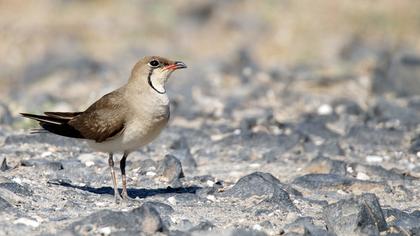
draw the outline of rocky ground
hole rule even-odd
[[[92,152],[83,142],[44,134],[29,134],[29,130],[16,130],[7,125],[21,120],[3,111],[1,132],[0,227],[5,235],[42,234],[92,235],[101,234],[124,235],[142,232],[175,235],[265,235],[301,235],[305,234],[322,235],[380,234],[387,235],[416,235],[420,233],[420,138],[419,133],[420,99],[415,96],[388,99],[374,92],[363,78],[299,78],[299,72],[288,76],[252,71],[252,76],[236,77],[230,85],[214,83],[209,90],[200,89],[185,103],[175,100],[173,106],[174,116],[169,126],[154,143],[130,155],[128,163],[129,196],[134,199],[120,206],[114,203],[106,154]],[[356,88],[358,97],[348,98],[339,95]],[[357,99],[366,99],[367,104],[359,104]]]
[[[182,13],[180,28],[168,35],[179,39],[184,34],[194,35],[190,40],[208,39],[188,45],[190,41],[181,39],[178,48],[158,40],[153,41],[160,47],[156,52],[151,45],[137,46],[136,31],[125,31],[133,26],[128,19],[134,15],[130,7],[88,7],[94,16],[88,19],[89,24],[68,24],[68,18],[78,20],[76,7],[66,1],[51,3],[45,2],[51,9],[71,5],[61,18],[50,16],[58,22],[43,19],[16,21],[15,27],[2,27],[0,54],[14,55],[13,60],[2,61],[0,105],[0,235],[295,235],[420,235],[420,55],[413,46],[395,47],[358,38],[341,41],[332,53],[332,58],[314,63],[295,62],[283,65],[270,50],[278,49],[271,44],[273,26],[250,14],[244,14],[254,7],[230,1],[186,6],[178,2],[177,8],[188,9]],[[91,102],[124,82],[137,57],[152,52],[185,61],[189,69],[175,73],[167,89],[172,101],[171,122],[156,141],[129,156],[127,165],[128,193],[132,200],[115,205],[106,154],[94,152],[82,141],[46,134],[29,134],[36,125],[19,117],[18,112],[33,112],[83,109]],[[83,32],[94,25],[98,37],[114,35],[113,42],[96,40],[90,44],[89,36],[62,32]],[[231,26],[243,35],[251,28],[261,37],[243,37],[242,43],[223,43],[225,30],[234,42],[242,41],[230,31]],[[124,10],[118,21],[108,25],[101,21],[110,8]],[[20,44],[25,55],[15,52],[16,48],[1,50],[8,41]],[[227,48],[216,48],[213,55],[207,47],[216,41]],[[243,21],[237,22],[227,12],[243,13]],[[139,30],[158,38],[163,36],[146,27]],[[30,19],[42,8],[33,7],[25,14]],[[165,30],[168,22],[155,21],[154,27]],[[12,19],[12,14],[0,19],[0,24],[7,25],[4,19]],[[200,26],[212,29],[211,33],[199,31]],[[10,34],[30,41],[11,40]],[[199,46],[201,51],[187,51]],[[167,13],[169,23],[173,16]]]

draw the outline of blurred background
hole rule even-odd
[[[255,109],[269,110],[279,120],[291,120],[306,112],[313,111],[338,99],[350,99],[362,107],[367,107],[373,96],[380,95],[397,101],[399,97],[410,97],[420,94],[420,2],[412,0],[353,1],[339,0],[320,0],[315,3],[309,0],[225,1],[88,1],[43,0],[39,1],[0,1],[0,94],[2,123],[18,128],[33,124],[16,118],[19,112],[39,112],[45,110],[83,110],[96,99],[126,82],[132,67],[138,59],[146,55],[159,55],[186,62],[189,68],[175,74],[168,85],[177,115],[186,119],[199,115],[216,118],[224,117],[234,122],[252,114],[260,114]],[[329,107],[323,107],[327,113]]]

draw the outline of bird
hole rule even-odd
[[[19,113],[24,117],[37,121],[42,128],[38,130],[42,133],[51,133],[66,137],[86,140],[89,146],[97,151],[108,153],[108,163],[113,184],[115,202],[119,203],[124,200],[130,199],[127,192],[127,185],[125,168],[128,155],[135,150],[152,142],[161,132],[168,122],[170,115],[170,101],[167,95],[165,86],[170,76],[175,70],[187,68],[186,64],[180,61],[175,61],[159,56],[145,56],[134,65],[127,83],[115,90],[103,96],[82,112],[45,112],[41,115],[26,113]],[[122,152],[123,154],[120,160],[120,168],[122,180],[122,191],[120,196],[118,189],[113,157],[115,152]]]

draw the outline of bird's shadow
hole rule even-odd
[[[128,194],[130,198],[134,198],[138,197],[140,198],[144,198],[156,195],[165,194],[173,194],[177,193],[180,194],[191,193],[195,194],[197,190],[201,189],[201,187],[195,186],[189,186],[191,187],[186,187],[170,188],[172,187],[153,189],[145,189],[141,188],[137,189],[131,188],[127,189]],[[113,195],[114,191],[112,187],[104,187],[96,188],[88,186],[78,186],[67,182],[63,182],[59,181],[59,182],[54,181],[49,183],[51,184],[65,187],[78,189],[89,192],[97,194],[106,194]],[[121,193],[121,189],[120,190]]]

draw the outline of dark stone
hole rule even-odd
[[[398,52],[400,53],[395,53],[386,57],[381,57],[379,62],[374,72],[372,89],[374,93],[378,94],[391,93],[397,94],[399,96],[409,96],[416,95],[420,94],[420,63],[418,63],[420,56],[410,53],[402,52]]]
[[[117,212],[109,210],[103,210],[93,213],[85,218],[70,225],[67,229],[76,233],[77,234],[96,233],[92,232],[94,228],[107,227],[112,227],[116,229],[120,232],[124,232],[128,234],[135,233],[139,234],[141,232],[147,234],[154,234],[158,232],[162,232],[166,230],[158,212],[155,208],[149,205],[143,206],[136,208],[129,212]]]
[[[0,102],[0,124],[3,125],[10,125],[12,124],[14,120],[12,115],[7,105]]]
[[[415,211],[411,214],[397,209],[384,209],[384,214],[387,218],[393,216],[395,219],[389,222],[388,222],[390,227],[394,227],[395,228],[403,235],[420,235],[420,216],[419,211]]]
[[[272,196],[276,188],[282,188],[285,186],[277,179],[269,173],[257,172],[253,172],[255,173],[250,174],[239,179],[237,183],[231,188],[225,191],[224,195],[232,197],[243,198],[248,198],[255,195],[260,196],[265,195]]]
[[[341,147],[338,141],[328,141],[319,146],[319,152],[326,155],[331,156],[341,156],[345,155],[345,153],[343,149]]]
[[[174,210],[170,205],[163,203],[155,201],[148,201],[143,204],[143,206],[148,207],[152,207],[156,209],[161,217],[163,222],[164,228],[169,228],[171,220],[170,217],[171,214],[174,213]]]
[[[1,157],[0,160],[0,171],[7,171],[9,169],[11,168],[7,165],[7,162],[6,157]]]
[[[6,200],[0,196],[0,212],[1,212],[13,206]]]
[[[166,155],[160,165],[158,169],[158,174],[162,175],[169,182],[172,187],[179,187],[182,185],[179,179],[184,177],[184,173],[183,172],[181,163],[175,156],[171,155]]]
[[[148,201],[143,204],[144,207],[152,207],[156,209],[160,215],[169,215],[173,213],[174,211],[174,210],[170,205],[163,203],[155,201]]]
[[[316,174],[334,174],[344,176],[346,176],[347,169],[347,163],[343,161],[329,159],[329,158],[322,156],[317,156],[317,157],[311,160],[309,164],[305,167],[305,171]]]
[[[27,144],[38,144],[40,143],[45,144],[49,144],[57,146],[72,147],[80,147],[87,146],[81,142],[79,141],[81,140],[67,138],[55,135],[53,134],[44,133],[40,134],[35,134],[37,135],[29,134],[22,135],[20,134],[7,136],[5,143],[6,145]]]
[[[223,193],[222,196],[225,196],[239,198],[248,198],[252,196],[268,196],[268,198],[260,204],[267,205],[274,205],[279,206],[288,210],[296,210],[296,208],[290,199],[289,194],[286,190],[295,194],[299,194],[297,191],[283,184],[277,179],[269,173],[257,172],[252,173],[252,174],[242,177],[234,186]]]
[[[222,147],[231,147],[235,145],[240,145],[246,147],[258,147],[264,149],[271,150],[274,146],[280,154],[296,146],[299,142],[300,135],[294,133],[290,135],[274,135],[261,132],[256,133],[252,133],[237,135],[231,135],[228,137],[216,142],[216,144]]]
[[[332,102],[332,105],[337,113],[343,113],[351,115],[359,115],[363,113],[363,109],[359,106],[359,104],[354,101],[346,99],[339,99]]]
[[[374,194],[365,194],[346,200],[342,200],[324,207],[323,216],[329,231],[337,235],[379,235],[379,232],[386,230],[387,226],[382,210],[376,197]]]
[[[371,152],[377,150],[382,150],[387,149],[385,150],[400,148],[402,140],[404,136],[402,131],[397,130],[393,129],[374,129],[369,127],[363,126],[353,126],[348,132],[346,136],[350,144],[354,145],[356,148],[367,151]]]
[[[155,172],[158,166],[158,165],[154,160],[150,159],[145,159],[147,160],[141,160],[139,163],[139,169],[138,173],[141,175],[146,175],[146,173],[153,169]]]
[[[196,168],[197,164],[190,151],[190,149],[187,140],[183,135],[182,137],[176,140],[170,145],[171,153],[171,154],[175,156],[180,160],[183,167],[190,168]]]
[[[14,182],[2,182],[4,183],[0,183],[0,188],[2,188],[10,191],[20,196],[26,197],[31,196],[32,196],[33,192],[32,190],[27,187]]]
[[[420,134],[418,135],[412,139],[411,138],[411,143],[409,151],[412,153],[416,154],[416,153],[420,152]]]
[[[401,125],[408,127],[414,127],[420,123],[420,118],[416,111],[412,109],[406,107],[402,107],[390,102],[383,99],[379,99],[376,104],[371,110],[369,114],[372,119],[378,122],[384,122],[397,121]]]
[[[197,225],[193,227],[188,230],[189,232],[200,231],[207,231],[211,230],[215,228],[215,225],[209,221],[205,221],[201,222]]]
[[[364,193],[356,198],[359,203],[359,204],[363,204],[368,208],[369,212],[374,219],[375,223],[375,224],[381,232],[387,229],[387,224],[385,220],[383,212],[378,199],[375,194],[369,193]]]
[[[374,180],[383,181],[381,180],[394,181],[410,181],[415,180],[418,178],[408,175],[408,174],[401,171],[399,171],[395,169],[388,170],[381,166],[375,165],[363,165],[355,163],[349,164],[349,165],[355,172],[355,174],[359,172],[362,172],[367,174]]]
[[[305,235],[322,236],[320,235],[327,236],[333,236],[333,234],[318,226],[315,226],[312,218],[310,217],[301,217],[297,219],[294,222],[289,224],[284,227],[286,234],[284,235]]]
[[[63,166],[61,162],[57,161],[52,161],[41,159],[30,159],[28,160],[21,160],[21,165],[24,166],[29,166],[38,168],[46,170],[56,171],[64,169],[63,168]]]
[[[250,229],[246,229],[240,228],[239,229],[235,229],[231,232],[230,236],[265,236],[268,235],[264,232]]]
[[[296,178],[293,182],[293,184],[297,185],[304,188],[311,189],[317,189],[333,187],[340,186],[348,186],[354,183],[354,180],[340,175],[334,174],[306,174],[308,175],[301,176]]]
[[[131,217],[137,218],[141,231],[146,233],[151,234],[164,231],[164,226],[161,218],[158,211],[154,207],[149,204],[147,205],[143,205],[140,207],[136,208],[131,211]]]
[[[309,136],[309,137],[313,136],[321,138],[325,140],[338,138],[339,136],[338,134],[328,129],[323,121],[311,120],[306,120],[298,124],[296,128],[299,133],[303,134],[303,136]]]

